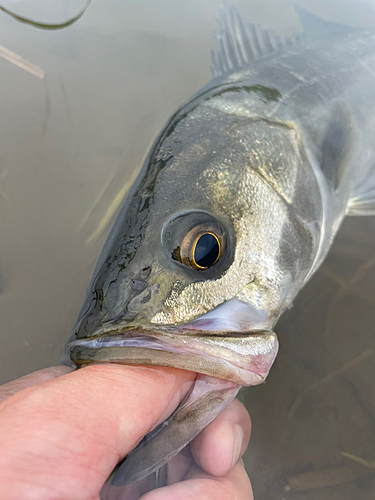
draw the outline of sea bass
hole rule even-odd
[[[78,367],[90,363],[115,363],[168,366],[194,371],[199,374],[193,389],[173,415],[151,434],[126,458],[113,475],[112,484],[120,486],[141,478],[158,469],[194,438],[237,394],[239,387],[259,384],[264,381],[277,354],[278,341],[273,329],[278,319],[324,260],[345,215],[375,215],[375,32],[367,29],[354,29],[325,21],[302,9],[296,8],[306,34],[285,39],[257,25],[245,23],[234,7],[224,6],[221,12],[216,51],[212,55],[214,78],[175,113],[160,134],[147,157],[143,168],[124,204],[99,258],[83,306],[61,361]]]

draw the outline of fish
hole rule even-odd
[[[87,295],[62,356],[62,364],[79,367],[92,363],[112,363],[174,367],[198,373],[194,386],[176,411],[148,436],[121,462],[110,478],[112,485],[119,487],[141,479],[161,468],[227,406],[241,387],[263,384],[278,353],[278,340],[274,326],[325,259],[345,216],[375,216],[375,30],[354,28],[327,21],[297,6],[296,10],[304,32],[288,38],[244,20],[233,5],[222,6],[216,40],[216,50],[212,53],[213,79],[177,110],[157,137],[146,158],[142,170],[126,198],[98,260]]]

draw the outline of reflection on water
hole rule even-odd
[[[192,2],[119,2],[108,0],[94,2],[78,22],[65,30],[49,32],[34,29],[3,14],[0,18],[0,66],[2,91],[0,97],[0,313],[2,321],[2,348],[0,354],[0,379],[2,383],[33,370],[58,363],[60,352],[80,306],[95,263],[108,231],[108,222],[138,171],[148,147],[172,111],[210,79],[209,51],[213,46],[212,33],[221,1]],[[265,386],[242,391],[254,422],[252,445],[245,456],[257,499],[369,499],[374,497],[375,427],[375,338],[373,325],[375,296],[375,219],[347,218],[324,265],[278,324],[281,351]],[[290,1],[235,1],[245,17],[287,34],[300,29]],[[329,3],[317,0],[313,2],[298,2],[333,20],[358,25],[374,25],[375,16],[370,3],[339,0]],[[77,2],[56,2],[46,10],[44,1],[36,2],[2,2],[6,8],[17,6],[17,13],[49,23],[61,22],[77,14]]]

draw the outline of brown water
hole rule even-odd
[[[65,30],[49,32],[21,24],[0,12],[0,55],[5,47],[37,66],[31,73],[0,57],[0,312],[1,322],[0,384],[39,368],[57,364],[60,352],[78,312],[96,260],[109,229],[107,221],[126,187],[134,178],[153,139],[174,109],[210,79],[210,50],[221,0],[125,1],[95,0],[80,20]],[[281,318],[277,330],[282,348],[265,386],[242,392],[253,419],[252,445],[245,456],[257,500],[290,499],[375,499],[374,467],[375,453],[375,218],[347,218],[325,264],[300,294],[291,310]],[[286,34],[300,29],[290,1],[238,0],[236,4],[245,17]],[[375,25],[375,8],[368,2],[319,0],[299,3],[330,19],[355,25]],[[20,13],[45,22],[62,22],[79,10],[84,2],[8,0],[2,4]]]

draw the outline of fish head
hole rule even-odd
[[[75,364],[104,361],[174,366],[233,380],[248,386],[264,380],[276,356],[278,343],[272,328],[288,300],[300,287],[311,257],[312,239],[308,229],[291,210],[279,184],[294,182],[291,178],[285,180],[285,171],[301,162],[300,146],[296,132],[290,127],[224,113],[211,107],[199,106],[189,112],[174,118],[158,139],[147,160],[139,181],[122,210],[100,258],[80,316],[70,338],[69,353]]]

